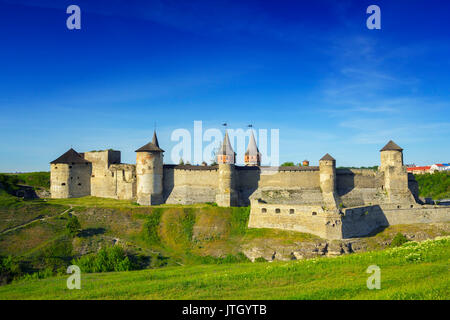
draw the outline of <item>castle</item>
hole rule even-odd
[[[381,162],[378,171],[367,169],[336,169],[336,160],[328,154],[319,160],[319,166],[261,167],[261,156],[252,133],[245,156],[245,166],[235,166],[236,154],[233,150],[227,132],[217,155],[217,165],[211,166],[180,165],[164,164],[163,159],[164,150],[160,148],[155,131],[152,141],[136,150],[136,164],[122,164],[120,151],[109,150],[78,153],[72,148],[51,163],[51,198],[64,198],[89,196],[134,200],[140,205],[175,204],[187,204],[215,202],[220,206],[251,206],[249,228],[274,228],[307,232],[329,239],[338,239],[363,236],[389,225],[425,222],[448,222],[450,208],[419,204],[417,184],[412,174],[408,174],[403,163],[403,149],[391,141],[380,150]]]

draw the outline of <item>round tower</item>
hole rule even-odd
[[[396,143],[391,140],[380,150],[381,163],[380,168],[381,171],[384,171],[385,168],[390,167],[403,167],[403,149],[396,144]]]
[[[141,205],[150,205],[161,204],[163,201],[163,151],[159,146],[158,140],[155,132],[154,132],[152,141],[136,150],[136,185],[137,203]]]
[[[235,189],[235,153],[231,146],[230,139],[229,141],[228,133],[226,132],[222,145],[217,154],[218,172],[219,176],[218,183],[218,192],[216,196],[216,202],[219,206],[228,207],[237,205],[238,199]]]
[[[69,190],[70,172],[69,165],[61,163],[50,163],[50,188],[51,198],[69,198],[70,196]]]
[[[327,193],[331,192],[335,192],[336,188],[336,160],[327,153],[326,155],[319,160],[320,180],[320,185],[322,192]]]
[[[319,171],[320,177],[319,177],[321,192],[322,190],[322,197],[327,210],[337,210],[338,204],[338,196],[336,190],[336,160],[327,153],[326,155],[319,160]]]
[[[392,203],[415,203],[414,197],[409,189],[408,180],[408,174],[406,169],[403,165],[403,149],[391,140],[380,150],[381,161],[379,171],[384,175],[384,181],[382,187],[385,197],[385,201]]]

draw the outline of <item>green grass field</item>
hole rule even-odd
[[[373,236],[361,239],[359,244],[366,253],[355,253],[338,257],[284,262],[262,262],[250,263],[243,253],[243,246],[250,245],[261,249],[276,250],[302,243],[317,243],[325,240],[310,234],[272,229],[248,229],[249,208],[222,208],[214,204],[141,206],[132,201],[87,197],[72,199],[47,199],[25,200],[13,196],[20,183],[46,188],[46,173],[16,175],[0,174],[0,260],[0,284],[13,283],[0,286],[0,299],[353,299],[449,299],[449,239],[419,243],[410,242],[400,249],[385,249],[397,233],[415,235],[418,240],[449,235],[448,224],[394,225]],[[128,256],[140,262],[139,271],[92,273],[82,273],[82,290],[66,290],[66,269],[73,259],[97,252],[101,248],[111,245],[113,239],[119,239]],[[380,266],[382,271],[382,290],[367,290],[365,283],[368,276],[364,271],[372,264]],[[66,228],[69,214],[77,215],[82,230],[76,235],[68,235]]]
[[[0,299],[442,299],[446,300],[450,298],[450,274],[449,270],[450,248],[450,237],[445,237],[438,240],[429,240],[422,242],[410,242],[400,247],[384,250],[336,257],[284,262],[260,263],[243,263],[178,267],[171,267],[150,270],[91,274],[82,274],[80,290],[70,290],[66,288],[66,277],[62,276],[38,280],[24,280],[0,287]],[[378,265],[381,270],[381,290],[369,290],[366,285],[367,278],[371,275],[365,272],[370,265]]]

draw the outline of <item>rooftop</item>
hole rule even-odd
[[[70,149],[58,158],[51,162],[49,163],[54,164],[69,164],[88,163],[90,162],[86,160],[78,153],[72,148],[70,148]]]
[[[164,150],[159,147],[159,144],[158,139],[156,133],[156,131],[154,131],[152,142],[150,142],[136,150],[135,152],[164,152]]]
[[[331,155],[327,153],[328,154],[326,154],[319,160],[330,161],[335,161],[335,160]]]
[[[399,151],[403,151],[403,149],[394,142],[391,140],[379,151],[392,151],[390,150]]]

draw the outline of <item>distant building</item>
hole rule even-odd
[[[450,170],[450,164],[448,163],[443,163],[439,164],[435,164],[428,166],[418,166],[420,167],[414,166],[407,166],[407,172],[415,174],[417,174],[432,173],[438,171],[445,171]]]
[[[430,171],[431,166],[421,166],[417,167],[407,167],[407,171],[408,173],[419,174],[429,173]]]
[[[450,170],[450,166],[447,162],[446,164],[442,163],[443,164],[433,164],[430,168],[430,172],[441,171],[443,171]]]

